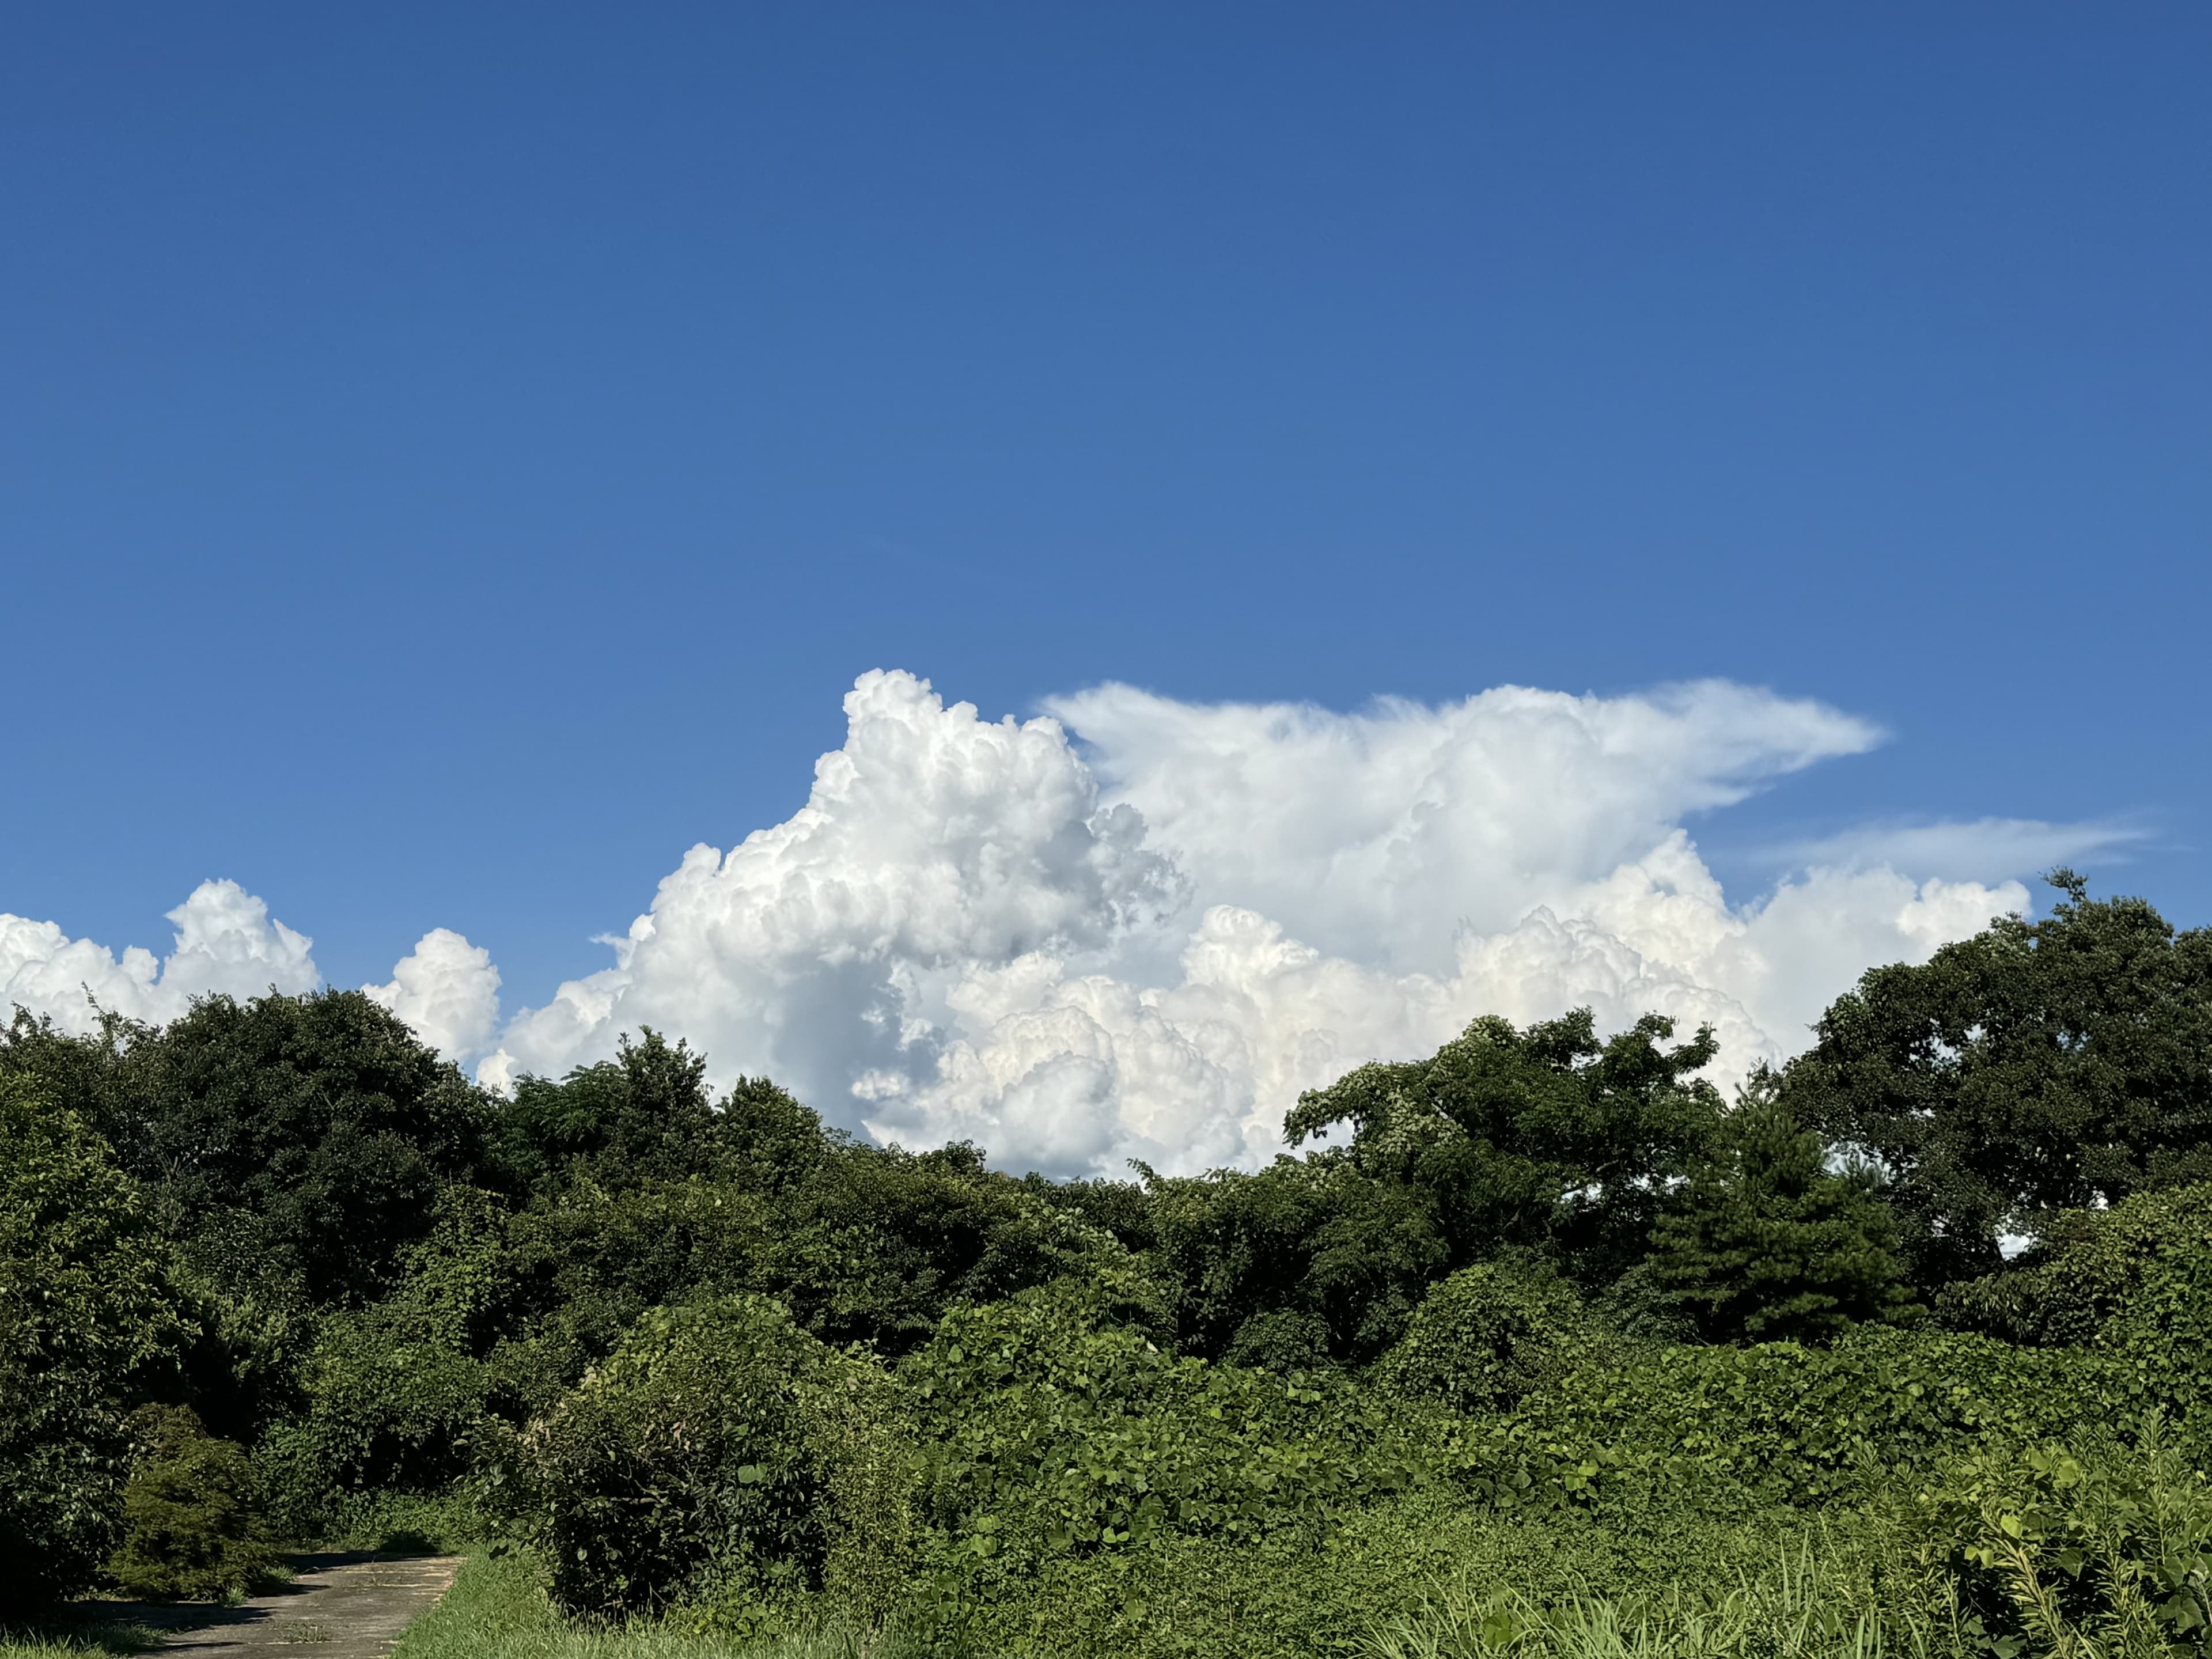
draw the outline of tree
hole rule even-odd
[[[489,1100],[398,1018],[361,993],[333,991],[303,996],[205,997],[160,1031],[110,1018],[92,1038],[70,1039],[19,1016],[3,1049],[9,1063],[39,1078],[56,1103],[76,1112],[111,1142],[124,1169],[144,1184],[155,1215],[204,1274],[234,1297],[289,1282],[317,1306],[372,1295],[403,1247],[422,1232],[443,1182],[474,1180],[483,1163]]]
[[[1185,1349],[1211,1358],[1234,1355],[1243,1364],[1280,1350],[1289,1314],[1309,1333],[1317,1323],[1325,1339],[1322,1357],[1354,1362],[1369,1360],[1396,1340],[1428,1283],[1449,1266],[1443,1240],[1421,1194],[1364,1173],[1341,1148],[1298,1159],[1282,1158],[1261,1172],[1219,1170],[1198,1177],[1147,1177],[1157,1259],[1178,1288],[1177,1326]]]
[[[518,1080],[513,1098],[499,1110],[501,1155],[514,1176],[526,1186],[541,1190],[581,1179],[611,1192],[649,1181],[682,1180],[708,1170],[714,1162],[715,1116],[704,1080],[706,1057],[647,1028],[636,1040],[621,1035],[617,1059],[574,1069],[559,1082],[527,1075]]]
[[[171,1351],[183,1334],[173,1308],[166,1255],[135,1185],[117,1168],[105,1144],[76,1115],[57,1109],[25,1078],[0,1066],[0,1606],[21,1606],[82,1588],[113,1547],[131,1453],[125,1413],[148,1368]]]
[[[1601,1042],[1588,1008],[1519,1030],[1502,1018],[1480,1018],[1427,1060],[1363,1066],[1328,1088],[1306,1093],[1285,1120],[1285,1136],[1294,1146],[1347,1121],[1351,1125],[1350,1163],[1365,1176],[1419,1193],[1452,1266],[1467,1264],[1507,1245],[1547,1252],[1592,1281],[1610,1279],[1641,1258],[1665,1182],[1683,1170],[1717,1123],[1723,1104],[1716,1090],[1694,1077],[1718,1052],[1710,1029],[1671,1048],[1672,1020],[1648,1014],[1630,1030]]]
[[[1832,1172],[1819,1134],[1799,1127],[1781,1100],[1776,1079],[1761,1072],[1725,1123],[1709,1160],[1701,1166],[1655,1228],[1651,1276],[1694,1318],[1705,1336],[1716,1340],[1820,1340],[1861,1322],[1900,1321],[1910,1307],[1894,1219],[1875,1194],[1873,1173],[1862,1166]]]
[[[1978,936],[1940,949],[1927,963],[1874,969],[1822,1016],[1815,1046],[1786,1069],[1785,1092],[1801,1123],[1881,1163],[1916,1278],[1931,1286],[1996,1271],[2003,1233],[2035,1234],[2056,1211],[2119,1203],[2132,1194],[2212,1177],[2212,930],[2177,933],[2143,900],[2089,901],[2081,879],[2063,869],[2049,878],[2067,896],[2045,921],[2002,917]]]

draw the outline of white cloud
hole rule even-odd
[[[272,988],[293,994],[313,989],[320,981],[311,956],[312,940],[269,916],[265,904],[230,880],[205,880],[167,918],[175,927],[173,952],[163,961],[143,947],[130,946],[118,959],[106,947],[66,936],[57,924],[0,913],[0,1012],[18,1004],[75,1033],[89,1030],[97,1017],[94,1006],[137,1019],[164,1024],[184,1012],[192,997],[220,992],[248,997]]]
[[[1053,719],[989,723],[907,674],[874,672],[848,696],[848,740],[820,763],[806,807],[728,853],[695,847],[618,944],[617,962],[515,1018],[481,1074],[495,1081],[605,1054],[617,1031],[652,1024],[706,1048],[716,1074],[769,1071],[840,1119],[909,1142],[972,1136],[1011,1167],[1113,1170],[1132,1155],[1176,1170],[1264,1158],[1296,1094],[1368,1058],[1425,1053],[1484,1012],[1529,1021],[1587,1002],[1611,1028],[1653,1009],[1719,1030],[1728,1073],[1796,1050],[1826,1002],[1874,962],[1917,957],[2027,902],[2019,884],[1912,879],[1884,865],[1803,867],[1754,904],[1731,906],[1682,826],[1787,773],[1879,742],[1875,728],[1820,704],[1717,682],[1612,699],[1504,688],[1436,709],[1395,702],[1353,715],[1292,705],[1190,705],[1114,685],[1052,702]]]
[[[1899,866],[1942,876],[2034,875],[2074,860],[2123,857],[2127,848],[2150,838],[2148,830],[2116,821],[2061,823],[2030,819],[1985,817],[1971,821],[1869,823],[1838,835],[1778,848],[1778,860],[1787,866],[1827,865],[1858,867]]]
[[[618,945],[616,967],[562,987],[550,1004],[518,1016],[484,1075],[502,1079],[517,1065],[549,1072],[606,1052],[617,1029],[650,1024],[705,1045],[721,1072],[768,1070],[815,1094],[849,1101],[854,1081],[875,1072],[911,1080],[931,1071],[938,1030],[927,1011],[963,969],[1042,951],[1060,958],[1101,950],[1179,903],[1181,884],[1168,860],[1144,846],[1144,824],[1132,809],[1100,805],[1095,781],[1053,720],[984,722],[969,704],[950,708],[911,675],[866,674],[846,699],[848,742],[819,761],[808,803],[787,823],[755,833],[728,854],[695,846]]]
[[[1438,969],[1449,963],[1455,927],[1508,928],[1535,905],[1568,902],[1580,884],[1643,855],[1690,814],[1735,803],[1769,780],[1829,757],[1860,753],[1881,740],[1876,728],[1826,707],[1721,682],[1705,682],[1611,700],[1505,686],[1438,708],[1390,701],[1365,714],[1341,714],[1304,705],[1188,705],[1116,684],[1055,700],[1048,707],[1080,736],[1110,798],[1138,807],[1158,844],[1175,848],[1199,884],[1198,901],[1249,904],[1320,948],[1356,958]]]
[[[0,1017],[19,1006],[74,1034],[90,1031],[102,1010],[159,1025],[185,1013],[193,998],[221,994],[244,999],[275,991],[298,995],[321,986],[309,938],[270,917],[265,902],[228,879],[204,881],[167,919],[173,925],[173,949],[166,959],[135,945],[117,954],[88,939],[70,938],[58,924],[0,912]],[[411,955],[397,964],[392,983],[364,988],[372,998],[401,1015],[429,1042],[455,1059],[471,1059],[493,1045],[497,1031],[499,976],[487,953],[447,929],[427,933]]]
[[[615,945],[615,961],[500,1025],[499,976],[488,951],[438,928],[368,994],[494,1084],[605,1057],[621,1032],[651,1024],[705,1049],[716,1077],[769,1073],[843,1122],[913,1143],[971,1136],[1012,1168],[1117,1170],[1133,1155],[1172,1170],[1264,1159],[1296,1095],[1367,1059],[1423,1054],[1486,1012],[1527,1023],[1587,1003],[1609,1030],[1653,1009],[1719,1032],[1722,1079],[1802,1048],[1820,1010],[1873,963],[1917,958],[2028,901],[2014,872],[2117,843],[2111,827],[1984,823],[1869,830],[1807,848],[1770,892],[1732,904],[1686,828],[1790,772],[1879,742],[1874,727],[1820,704],[1717,682],[1608,699],[1506,687],[1437,708],[1391,702],[1349,715],[1297,705],[1188,705],[1115,684],[1054,701],[1043,719],[988,721],[906,673],[872,672],[847,696],[847,740],[819,761],[806,805],[727,851],[695,846]],[[307,990],[319,982],[308,944],[233,882],[207,882],[176,912],[173,951],[112,952],[46,923],[0,915],[0,995],[82,1030],[100,1005],[143,1020],[173,1018],[196,994]]]
[[[471,945],[463,935],[440,927],[425,934],[410,955],[396,964],[392,981],[363,988],[366,994],[406,1021],[425,1042],[456,1059],[479,1056],[495,1045],[498,1027],[500,975],[487,950]]]

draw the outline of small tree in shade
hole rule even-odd
[[[1698,1170],[1655,1227],[1652,1275],[1711,1340],[1823,1340],[1861,1322],[1899,1322],[1917,1312],[1905,1285],[1896,1222],[1875,1193],[1873,1172],[1863,1168],[1831,1171],[1820,1136],[1800,1127],[1780,1101],[1775,1079],[1764,1073],[1753,1080],[1719,1131],[1710,1158]]]

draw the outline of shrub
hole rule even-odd
[[[386,1492],[421,1494],[440,1491],[468,1470],[487,1423],[487,1370],[468,1352],[473,1328],[493,1294],[502,1217],[490,1194],[451,1187],[441,1196],[436,1220],[427,1237],[402,1254],[405,1276],[389,1297],[366,1309],[331,1314],[321,1320],[298,1379],[304,1410],[264,1437],[259,1453],[276,1520],[293,1536],[316,1535],[336,1523],[358,1494]]]
[[[2094,1352],[2019,1350],[1984,1339],[1866,1326],[1826,1350],[1784,1342],[1748,1347],[1695,1346],[1657,1350],[1620,1364],[1587,1364],[1528,1398],[1516,1417],[1467,1435],[1457,1466],[1474,1491],[1503,1503],[1553,1500],[1605,1505],[1662,1503],[1681,1513],[1728,1514],[1748,1504],[1817,1505],[1902,1473],[1927,1469],[1969,1446],[2029,1443],[2125,1409],[2133,1397],[2124,1366]]]
[[[1947,1322],[2026,1343],[2094,1345],[2125,1369],[2140,1405],[2157,1405],[2197,1432],[2197,1417],[2212,1376],[2212,1182],[2136,1196],[2108,1211],[2075,1211],[2058,1217],[2025,1266],[1951,1288],[1939,1304]]]
[[[106,1145],[72,1115],[52,1108],[21,1078],[0,1070],[0,1605],[21,1606],[66,1595],[86,1583],[113,1547],[130,1455],[124,1407],[143,1368],[173,1348],[182,1333],[173,1308],[166,1255],[155,1240],[136,1188],[113,1164]]]
[[[1330,1366],[1328,1327],[1318,1315],[1294,1310],[1279,1310],[1255,1313],[1243,1321],[1221,1358],[1225,1364],[1288,1376],[1294,1372],[1316,1371]]]
[[[244,1451],[233,1442],[211,1438],[189,1408],[155,1405],[139,1408],[131,1421],[141,1455],[124,1493],[124,1537],[106,1571],[120,1589],[134,1595],[162,1599],[216,1599],[243,1589],[272,1564],[252,1473]]]
[[[2160,1241],[2138,1287],[2100,1334],[2100,1346],[2113,1352],[2148,1402],[2173,1413],[2191,1434],[2202,1438],[2207,1425],[2207,1384],[2212,1382],[2212,1253],[2203,1237],[2183,1233]]]
[[[923,1512],[945,1533],[957,1559],[1023,1571],[1046,1559],[1112,1552],[1166,1535],[1316,1544],[1359,1503],[1413,1480],[1382,1413],[1342,1377],[1274,1375],[1167,1354],[1137,1331],[1097,1322],[1079,1287],[1066,1285],[951,1313],[932,1343],[903,1363],[899,1374],[931,1449]]]
[[[757,1296],[738,1296],[647,1313],[605,1364],[521,1436],[495,1477],[506,1505],[548,1559],[553,1596],[569,1610],[615,1615],[657,1610],[679,1601],[706,1604],[738,1623],[765,1618],[811,1591],[826,1591],[863,1615],[889,1601],[907,1531],[908,1472],[889,1381],[871,1363],[833,1351],[799,1328],[781,1305]]]
[[[388,1490],[420,1493],[437,1491],[470,1469],[472,1443],[486,1430],[484,1368],[445,1342],[413,1331],[381,1308],[327,1317],[303,1372],[307,1407],[302,1416],[272,1427],[257,1449],[274,1518],[289,1536],[316,1536],[334,1520],[351,1494]]]
[[[1535,1387],[1560,1376],[1590,1343],[1592,1332],[1573,1288],[1549,1273],[1486,1262],[1462,1269],[1433,1288],[1416,1310],[1406,1334],[1375,1368],[1378,1383],[1403,1397],[1432,1400],[1462,1413],[1507,1409]]]
[[[1937,1300],[1938,1315],[1954,1328],[1984,1332],[2017,1343],[2045,1346],[2088,1344],[2129,1304],[2161,1261],[2212,1252],[2212,1182],[2133,1196],[2107,1210],[2070,1210],[2053,1216],[2033,1249],[2009,1270],[1947,1286]]]
[[[1962,1598],[1993,1650],[2062,1654],[2201,1652],[2212,1626],[2212,1497],[2204,1479],[2154,1427],[2132,1451],[2106,1438],[1987,1453],[1956,1462],[1921,1499],[1936,1545],[1956,1577]]]

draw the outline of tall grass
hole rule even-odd
[[[143,1652],[159,1640],[155,1633],[136,1626],[64,1613],[35,1628],[0,1628],[0,1659],[106,1659]]]
[[[1647,1595],[1607,1596],[1574,1589],[1540,1600],[1516,1589],[1458,1579],[1437,1586],[1419,1608],[1373,1626],[1357,1650],[1360,1659],[1929,1659],[1961,1653],[1967,1646],[1955,1609],[1942,1600],[1879,1603],[1866,1583],[1826,1564],[1809,1551],[1781,1559],[1773,1571],[1715,1595],[1686,1595],[1677,1583]]]
[[[853,1627],[750,1639],[688,1632],[674,1626],[638,1621],[619,1626],[595,1626],[567,1620],[551,1605],[541,1588],[536,1559],[520,1552],[497,1556],[479,1553],[465,1564],[445,1598],[407,1627],[391,1659],[896,1659],[896,1645],[877,1632]],[[63,1659],[41,1654],[31,1659]]]

